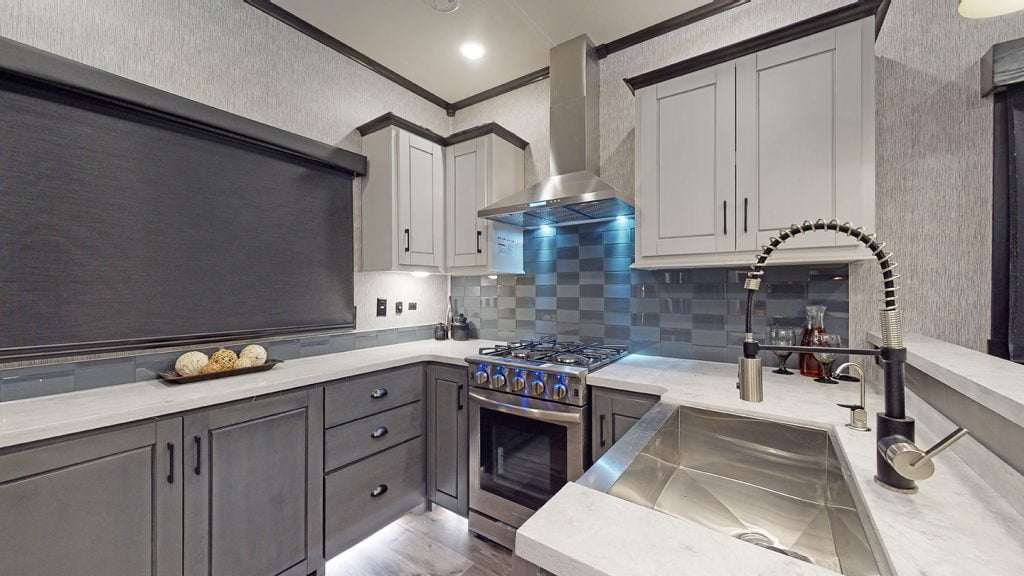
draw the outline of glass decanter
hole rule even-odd
[[[826,307],[821,305],[811,305],[805,307],[807,323],[801,341],[801,346],[813,346],[814,334],[825,334],[824,322],[824,318]],[[816,378],[821,377],[822,373],[820,365],[812,353],[801,352],[799,357],[800,373],[805,376]]]

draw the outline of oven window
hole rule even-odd
[[[495,411],[480,407],[480,489],[534,510],[538,509],[567,482],[567,429],[563,426],[515,415]]]

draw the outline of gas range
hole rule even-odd
[[[471,385],[537,399],[583,406],[589,403],[586,385],[586,375],[627,355],[626,346],[604,345],[589,345],[577,342],[561,342],[551,339],[520,341],[480,349],[477,355],[467,357],[471,379]]]

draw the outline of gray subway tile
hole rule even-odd
[[[378,345],[378,341],[376,332],[366,332],[364,333],[356,333],[354,339],[354,349],[358,350],[375,347]]]
[[[0,370],[0,401],[4,402],[73,391],[75,373],[73,364],[58,364],[46,366],[37,366]]]
[[[183,352],[174,351],[174,352],[151,353],[143,354],[135,357],[135,381],[149,380],[158,378],[157,372],[165,372],[173,370],[177,359]]]
[[[300,339],[300,356],[305,357],[316,356],[330,353],[330,336],[318,336],[316,337],[308,337]]]
[[[75,363],[74,374],[74,390],[83,390],[125,383],[134,382],[136,377],[135,358],[133,357],[102,360]]]
[[[337,353],[350,351],[354,349],[354,342],[355,336],[351,333],[344,334],[335,334],[330,337],[330,353]]]

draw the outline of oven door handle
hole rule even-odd
[[[496,401],[473,392],[468,393],[471,398],[496,410],[504,413],[526,415],[532,416],[539,420],[552,422],[573,423],[578,424],[582,422],[582,413],[577,413],[557,412],[532,408]]]

